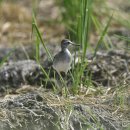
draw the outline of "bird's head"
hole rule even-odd
[[[67,39],[63,39],[61,42],[61,48],[64,49],[68,47],[72,42],[71,41]]]
[[[61,42],[61,47],[62,49],[66,49],[70,44],[73,45],[79,46],[79,45],[74,43],[71,41],[67,39],[63,39]]]

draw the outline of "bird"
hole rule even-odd
[[[52,62],[53,66],[52,64],[53,69],[55,69],[59,75],[62,71],[63,72],[67,75],[67,72],[71,69],[72,59],[73,59],[72,55],[68,49],[67,47],[70,45],[74,45],[79,46],[79,45],[74,43],[68,39],[63,39],[61,42],[61,51],[56,54],[53,59],[53,64]]]

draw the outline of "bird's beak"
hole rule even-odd
[[[73,42],[71,42],[71,45],[78,46],[80,46],[80,44],[77,44]]]

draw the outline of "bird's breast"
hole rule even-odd
[[[64,71],[62,72],[67,72],[71,67],[72,60],[72,56],[68,49],[67,49],[63,52],[59,53],[59,55],[57,55],[54,59],[54,61],[53,68],[59,72]]]

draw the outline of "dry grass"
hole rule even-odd
[[[26,45],[32,43],[31,35],[32,31],[32,5],[31,0],[29,3],[25,1],[21,2],[12,2],[6,1],[1,3],[0,14],[0,19],[1,17],[0,24],[0,46],[18,46],[21,44]],[[59,11],[57,7],[54,5],[54,1],[52,0],[48,0],[50,1],[44,1],[38,2],[37,13],[37,18],[40,31],[43,33],[43,38],[44,36],[45,41],[52,42],[56,43],[60,41],[59,38],[59,37],[63,37],[64,29],[63,24],[59,25],[57,22],[60,17]]]
[[[113,120],[113,124],[116,120],[117,123],[122,124],[121,123],[127,126],[130,122],[129,123],[130,117],[129,112],[130,112],[129,108],[127,105],[127,103],[122,106],[119,106],[121,105],[115,102],[118,102],[117,95],[117,91],[109,92],[112,90],[110,89],[102,89],[103,93],[102,95],[98,95],[96,96],[90,92],[92,90],[87,90],[87,92],[78,95],[73,96],[71,95],[66,98],[66,97],[56,95],[52,92],[41,88],[39,89],[35,90],[34,94],[35,93],[39,95],[40,98],[41,96],[43,100],[41,101],[36,100],[33,96],[33,98],[27,97],[30,95],[26,94],[14,95],[6,96],[2,101],[1,99],[0,103],[6,106],[3,110],[3,108],[0,109],[0,120],[4,122],[5,121],[9,124],[11,128],[14,128],[20,125],[21,127],[22,123],[26,121],[26,117],[30,115],[30,114],[35,117],[40,118],[46,116],[45,112],[41,110],[43,106],[53,109],[63,110],[64,112],[71,111],[70,108],[74,106],[75,105],[85,105],[91,109],[92,113],[97,115],[105,121],[109,121]],[[31,106],[26,106],[26,104],[30,104],[32,102]],[[97,89],[93,90],[92,91],[98,91],[100,90]],[[12,107],[10,106],[9,105],[12,101]],[[13,107],[13,103],[14,104],[18,107]],[[121,93],[126,96],[125,92]],[[90,96],[91,94],[94,96]],[[129,96],[128,93],[127,96]],[[17,102],[20,101],[22,102]],[[7,108],[9,107],[10,109]]]

